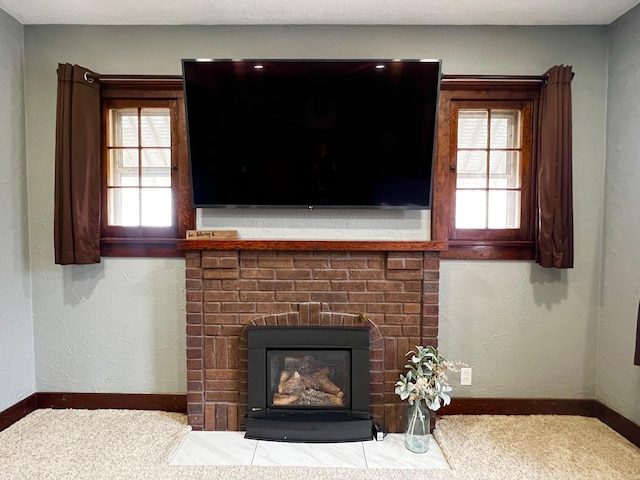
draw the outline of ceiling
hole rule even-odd
[[[0,8],[24,24],[158,25],[268,25],[275,24],[298,25],[324,24],[397,25],[576,25],[609,24],[640,2],[640,0],[172,0],[0,0]]]

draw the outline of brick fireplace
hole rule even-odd
[[[394,392],[394,386],[406,362],[405,354],[416,345],[437,344],[438,325],[439,245],[433,241],[420,244],[385,242],[368,247],[355,242],[314,242],[268,242],[182,241],[186,262],[188,420],[194,430],[243,430],[247,408],[247,327],[253,325],[292,326],[370,326],[370,363],[371,415],[391,432],[403,431],[405,405]]]

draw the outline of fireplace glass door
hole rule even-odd
[[[298,442],[330,442],[371,440],[372,432],[370,407],[369,360],[369,328],[365,327],[284,326],[280,327],[260,326],[249,326],[247,334],[248,345],[247,352],[248,394],[245,437],[253,439]]]
[[[346,409],[351,408],[351,351],[335,349],[284,350],[274,349],[267,351],[268,373],[268,392],[267,405],[271,408],[304,409]]]

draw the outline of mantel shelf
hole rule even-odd
[[[198,240],[179,240],[178,247],[183,250],[265,250],[298,251],[443,251],[448,249],[448,243],[436,241],[363,241],[341,240],[236,240],[209,240],[196,239]]]

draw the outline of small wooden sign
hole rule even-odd
[[[238,239],[238,234],[237,230],[186,230],[186,239],[223,239],[227,240],[232,239]]]

